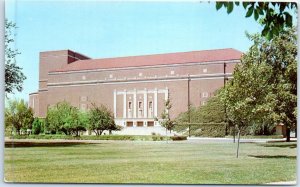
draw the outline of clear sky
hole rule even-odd
[[[245,32],[254,33],[261,31],[261,26],[252,18],[245,18],[245,10],[241,7],[235,7],[234,11],[228,15],[225,9],[217,11],[214,3],[202,2],[120,2],[86,1],[24,1],[7,1],[6,6],[6,18],[15,22],[18,28],[16,32],[16,47],[21,53],[17,58],[17,64],[23,68],[23,71],[27,78],[24,83],[24,88],[23,92],[8,96],[11,98],[22,98],[28,101],[28,94],[38,90],[38,72],[39,52],[43,51],[54,50],[70,49],[93,58],[113,57],[190,51],[210,49],[229,48],[234,48],[245,53],[252,43],[245,37]]]

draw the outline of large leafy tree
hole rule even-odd
[[[5,20],[5,92],[8,93],[13,93],[15,89],[18,91],[22,91],[23,87],[23,82],[26,78],[25,76],[22,72],[22,68],[19,67],[16,63],[16,56],[21,53],[19,53],[18,50],[13,47],[14,39],[13,31],[16,27],[16,24],[7,20]]]
[[[23,100],[9,100],[8,103],[8,105],[5,109],[5,126],[7,127],[11,127],[15,130],[17,134],[20,134],[20,130],[23,129],[31,129],[33,120],[34,120],[33,113],[32,109],[27,107],[27,103]]]
[[[74,135],[78,136],[80,131],[85,129],[87,122],[85,115],[75,107],[72,106],[68,103],[64,101],[59,103],[54,106],[49,108],[47,114],[46,118],[47,130],[54,131],[61,131],[67,135]]]
[[[254,17],[254,19],[263,25],[263,29],[261,35],[265,37],[270,40],[274,36],[278,36],[280,32],[287,28],[291,28],[293,25],[293,16],[292,12],[297,10],[297,2],[243,2],[242,4],[244,9],[246,10],[246,17]],[[234,6],[238,6],[241,4],[238,2],[216,2],[216,9],[218,10],[224,7],[226,8],[229,15],[233,10]]]
[[[106,106],[102,105],[98,106],[94,104],[93,103],[92,107],[89,112],[89,123],[88,127],[89,129],[94,131],[96,135],[100,135],[106,130],[110,131],[111,132],[113,130],[118,130],[118,128],[115,123],[114,120],[113,114]]]
[[[239,129],[246,127],[254,123],[258,123],[271,125],[275,125],[279,123],[284,123],[287,127],[287,141],[289,141],[290,129],[296,129],[297,86],[297,64],[296,60],[297,52],[297,41],[295,29],[288,29],[283,31],[277,36],[270,41],[264,37],[262,37],[258,34],[248,36],[254,43],[248,52],[244,54],[241,60],[241,64],[237,65],[234,74],[234,78],[227,83],[225,88],[221,93],[222,99],[225,103],[229,120],[235,123]]]

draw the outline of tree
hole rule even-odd
[[[60,131],[66,134],[67,135],[72,135],[79,136],[79,132],[83,130],[86,130],[85,125],[86,127],[86,119],[85,114],[84,114],[75,107],[72,106],[68,103],[64,101],[64,102],[57,103],[55,106],[49,108],[47,114],[46,118],[47,124],[47,129],[51,131]]]
[[[172,107],[170,99],[168,98],[165,102],[165,108],[161,115],[161,119],[160,123],[165,129],[166,127],[166,135],[168,130],[169,130],[171,134],[171,130],[174,128],[175,124],[175,121],[170,119],[169,111],[171,108]]]
[[[44,123],[43,119],[35,118],[32,124],[32,133],[37,135],[43,132],[44,132]]]
[[[20,134],[20,130],[23,129],[31,129],[33,120],[34,120],[33,113],[32,109],[27,107],[27,103],[23,100],[9,100],[8,102],[8,106],[9,107],[5,108],[5,125],[6,127],[10,126],[13,127],[17,134]]]
[[[279,123],[284,123],[287,127],[287,141],[289,141],[289,131],[296,128],[297,86],[296,88],[297,78],[297,63],[296,59],[297,53],[297,41],[295,29],[287,29],[276,36],[270,41],[263,37],[257,34],[253,35],[248,35],[249,39],[255,43],[246,54],[244,54],[239,65],[237,65],[233,75],[234,78],[226,84],[226,88],[222,91],[221,96],[226,105],[226,109],[229,120],[233,122],[240,129],[248,126],[254,123],[259,123],[265,125],[273,126]]]
[[[255,20],[260,22],[264,27],[261,34],[263,36],[270,40],[275,36],[277,36],[286,28],[291,28],[293,25],[293,17],[291,13],[293,11],[297,11],[297,2],[243,2],[242,4],[246,12],[246,17],[250,17],[253,16]],[[240,2],[216,2],[216,9],[218,10],[222,8],[223,6],[227,9],[227,13],[230,14],[233,10],[235,6],[239,6]]]
[[[25,75],[23,74],[21,70],[23,69],[16,65],[16,56],[21,53],[19,53],[19,51],[12,46],[14,39],[12,35],[13,31],[16,27],[16,24],[7,20],[5,20],[5,92],[8,93],[13,93],[15,89],[18,91],[22,91],[23,87],[22,85],[24,80],[26,79]]]
[[[97,106],[94,104],[93,103],[92,107],[89,112],[89,124],[88,128],[96,133],[96,135],[100,135],[104,132],[103,131],[107,130],[111,132],[113,130],[117,130],[119,129],[116,125],[114,121],[113,113],[106,107],[103,105]]]

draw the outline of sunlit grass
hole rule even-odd
[[[236,159],[236,144],[230,143],[193,143],[185,141],[183,142],[164,142],[124,141],[104,142],[100,144],[85,144],[58,146],[28,147],[5,148],[5,181],[23,182],[86,183],[144,183],[199,184],[259,184],[280,181],[296,180],[296,143],[280,143],[266,144],[240,143],[240,157]]]

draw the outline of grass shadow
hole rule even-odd
[[[260,158],[272,158],[279,159],[283,158],[292,159],[296,159],[296,156],[281,155],[248,155],[249,157]]]
[[[272,147],[285,148],[289,148],[293,149],[297,148],[297,143],[268,143],[264,144],[261,144],[261,146],[268,147]]]
[[[83,142],[5,142],[5,148],[9,148],[24,147],[49,147],[72,146],[83,144],[87,144]]]

